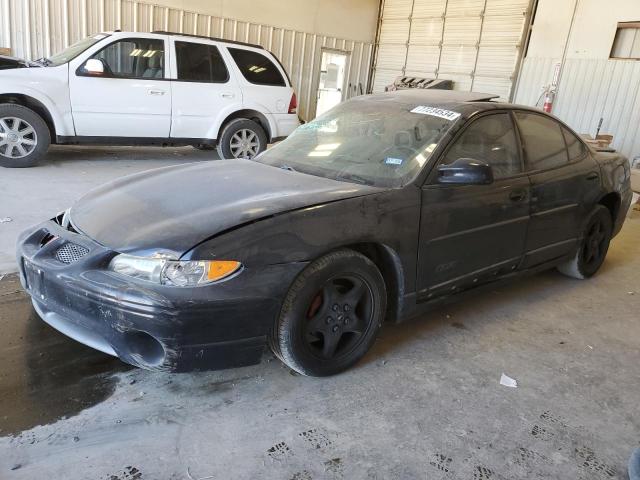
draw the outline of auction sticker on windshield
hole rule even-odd
[[[411,113],[415,113],[433,116],[453,121],[459,118],[461,114],[457,112],[439,108],[426,106],[419,106],[410,111]]]

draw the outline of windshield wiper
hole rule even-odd
[[[375,184],[374,183],[364,178],[357,175],[351,174],[342,174],[344,175],[340,175],[336,176],[336,180],[342,180],[359,184],[371,186]]]
[[[32,62],[45,67],[53,63],[52,61],[45,57],[43,57],[41,58],[36,60]]]
[[[285,170],[289,171],[296,172],[296,170],[290,166],[285,164],[282,165],[281,164],[279,168]]]

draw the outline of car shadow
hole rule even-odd
[[[190,146],[179,147],[121,146],[65,145],[52,145],[42,162],[62,165],[68,163],[81,161],[100,162],[123,161],[146,161],[155,162],[162,161],[173,162],[183,160],[187,162],[192,162],[206,160],[218,160],[219,156],[215,150],[200,150]]]

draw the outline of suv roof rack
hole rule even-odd
[[[155,30],[150,33],[159,34],[172,35],[189,37],[198,38],[217,41],[227,43],[240,45],[247,46],[255,48],[264,49],[261,45],[238,41],[225,39],[216,37],[211,37],[202,35],[188,34],[184,33],[174,32],[159,30]]]

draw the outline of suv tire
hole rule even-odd
[[[220,159],[247,158],[253,158],[266,149],[268,141],[264,130],[259,124],[252,120],[243,118],[233,120],[226,125],[219,136],[217,147],[217,151]]]
[[[22,105],[6,103],[0,105],[0,166],[11,168],[22,168],[35,166],[46,153],[51,141],[49,129],[42,117],[32,110]]]

